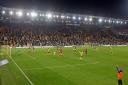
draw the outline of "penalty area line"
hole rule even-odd
[[[98,62],[94,62],[92,63],[82,64],[70,65],[58,66],[51,66],[43,68],[35,68],[23,69],[26,70],[41,70],[46,68],[47,70],[47,68],[50,69],[57,69],[61,68],[74,67],[80,66],[89,65],[89,64],[92,65],[100,63]]]
[[[23,75],[28,81],[31,85],[35,85],[33,83],[24,72],[18,65],[12,57],[10,55],[10,58],[17,67],[19,69]]]

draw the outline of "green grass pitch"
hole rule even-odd
[[[110,49],[109,47],[105,47],[101,46],[103,47],[98,47],[96,52],[95,54],[92,48],[88,48],[88,55],[82,60],[80,60],[80,56],[79,52],[77,53],[73,53],[73,48],[64,48],[64,54],[63,56],[59,56],[53,55],[55,48],[51,48],[51,53],[49,56],[47,53],[47,49],[45,48],[36,48],[34,53],[29,49],[23,49],[13,48],[12,51],[12,56],[11,54],[12,59],[8,56],[9,62],[9,64],[4,66],[0,67],[0,84],[3,85],[117,85],[117,73],[115,67],[116,65],[123,66],[124,68],[123,77],[123,81],[124,85],[128,85],[128,46],[119,46],[121,47],[113,46],[112,49],[112,54],[110,54]],[[77,48],[80,50],[83,48]],[[12,61],[13,58],[14,61]]]

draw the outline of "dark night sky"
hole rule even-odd
[[[128,14],[127,10],[128,8],[128,0],[0,0],[0,5],[7,7],[21,8],[32,9],[47,10],[45,11],[49,10],[59,12],[67,12],[71,13],[86,14],[96,15],[101,16],[114,17],[118,17],[122,18],[123,16],[123,18],[127,16]]]

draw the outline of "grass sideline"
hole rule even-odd
[[[64,54],[63,56],[59,56],[53,55],[55,48],[51,48],[51,53],[53,54],[47,55],[47,48],[36,48],[34,53],[29,49],[23,48],[25,49],[13,48],[12,49],[12,58],[34,85],[117,85],[117,74],[115,68],[116,65],[124,66],[124,73],[123,81],[124,85],[128,84],[127,80],[128,78],[128,47],[126,46],[119,46],[121,47],[113,46],[112,49],[112,54],[110,54],[110,50],[109,47],[106,47],[102,46],[97,48],[97,52],[95,53],[94,53],[92,48],[88,48],[88,56],[81,61],[79,52],[75,54],[72,49],[73,48],[64,48]],[[31,85],[29,82],[22,73],[17,67],[12,60],[8,57],[9,61],[10,61],[8,65],[1,67],[0,68],[0,78],[2,85]],[[81,51],[83,49],[81,48],[77,48]]]

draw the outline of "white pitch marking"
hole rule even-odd
[[[32,82],[24,72],[18,65],[15,61],[11,56],[12,55],[9,56],[10,58],[17,67],[21,72],[31,85],[34,85]]]
[[[83,64],[69,65],[60,66],[56,66],[44,67],[47,68],[52,68],[50,69],[55,68],[61,68],[70,67],[83,66],[89,64],[98,64],[100,62],[95,62],[91,63]],[[26,70],[40,70],[45,68],[31,68],[29,69],[23,69]]]
[[[33,70],[44,69],[42,68],[28,68],[26,69],[23,70]]]

